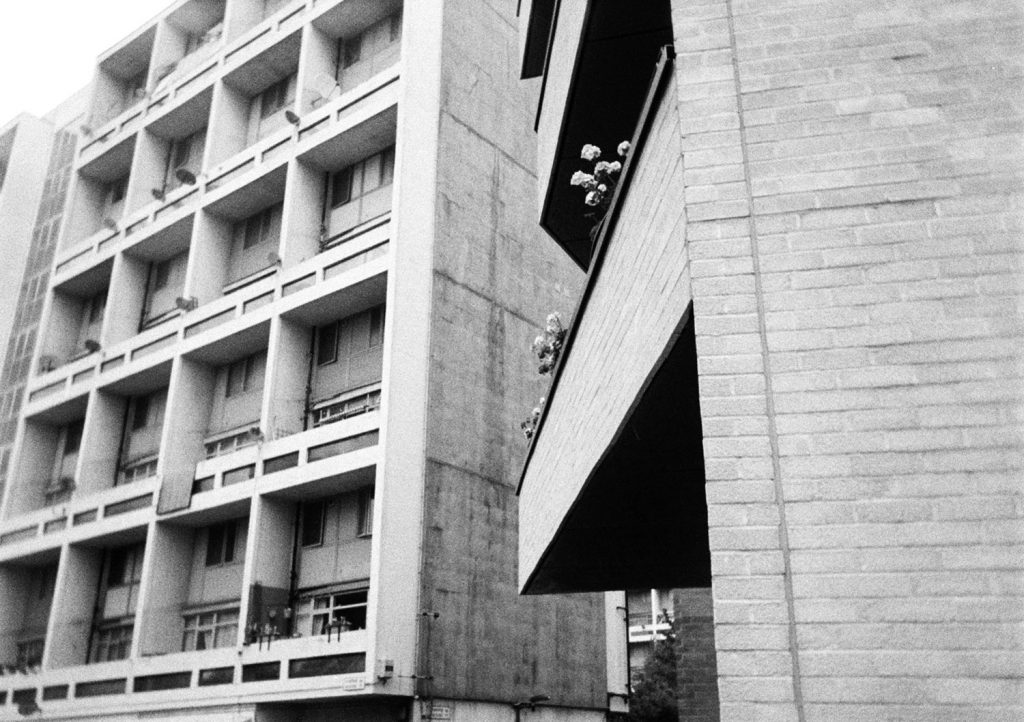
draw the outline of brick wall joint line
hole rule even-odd
[[[758,251],[758,235],[754,209],[751,176],[737,48],[732,0],[725,0],[734,87],[735,92],[746,199],[748,206],[748,228],[750,238],[761,350],[765,380],[765,397],[775,497],[779,515],[779,540],[784,566],[784,592],[786,600],[788,621],[787,627],[792,667],[794,699],[798,720],[804,722],[805,718],[796,626],[794,595],[787,520],[775,413],[770,354],[767,339],[766,314]]]

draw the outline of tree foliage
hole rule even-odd
[[[667,639],[657,642],[645,664],[642,681],[636,685],[630,698],[629,722],[678,722],[677,689],[677,643],[674,634],[669,633]]]

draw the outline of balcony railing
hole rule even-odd
[[[174,222],[199,206],[209,197],[221,197],[232,191],[222,189],[240,187],[278,164],[285,151],[298,146],[307,146],[330,129],[338,129],[359,115],[359,110],[368,109],[379,91],[390,87],[397,90],[398,65],[382,72],[341,96],[302,117],[297,129],[290,126],[249,147],[203,174],[195,186],[184,185],[168,192],[163,201],[153,202],[123,220],[118,229],[103,228],[60,254],[55,262],[54,283],[60,283],[75,273],[79,273]],[[385,100],[388,105],[397,102],[397,91]],[[367,224],[372,229],[376,222]]]
[[[52,405],[80,393],[85,393],[91,384],[103,382],[140,370],[136,362],[146,357],[146,366],[165,360],[183,343],[202,336],[212,329],[237,320],[268,317],[257,313],[266,306],[311,288],[337,284],[336,278],[363,269],[376,274],[386,269],[384,258],[390,233],[390,223],[368,231],[364,236],[320,254],[285,272],[271,276],[226,296],[218,298],[165,324],[145,331],[120,344],[70,364],[44,373],[30,380],[26,414],[37,413],[36,404]]]

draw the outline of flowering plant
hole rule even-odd
[[[556,311],[547,316],[544,332],[535,338],[532,345],[532,350],[537,356],[540,362],[538,372],[543,375],[552,373],[563,348],[567,330],[562,321],[561,317]],[[526,439],[530,440],[534,436],[546,399],[542,397],[527,419],[520,423],[520,428]]]
[[[533,409],[529,417],[520,424],[522,432],[527,440],[531,440],[535,433],[540,417],[542,408],[546,399],[542,397],[539,402],[538,406]]]
[[[538,372],[543,375],[552,372],[563,347],[566,330],[558,313],[554,312],[547,316],[545,329],[543,333],[535,338],[531,348],[540,361]]]
[[[581,159],[595,163],[594,167],[592,172],[576,171],[570,179],[570,185],[581,187],[586,193],[584,200],[585,204],[592,207],[598,207],[606,210],[619,177],[622,166],[620,161],[616,160],[611,162],[599,160],[602,151],[599,147],[591,144],[585,144],[581,151]],[[630,145],[629,141],[622,141],[617,148],[618,157],[625,158],[629,151]]]

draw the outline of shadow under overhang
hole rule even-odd
[[[696,356],[692,316],[688,313],[686,322],[672,340],[652,378],[581,491],[522,591],[527,594],[606,591],[639,588],[710,587],[710,556]]]

